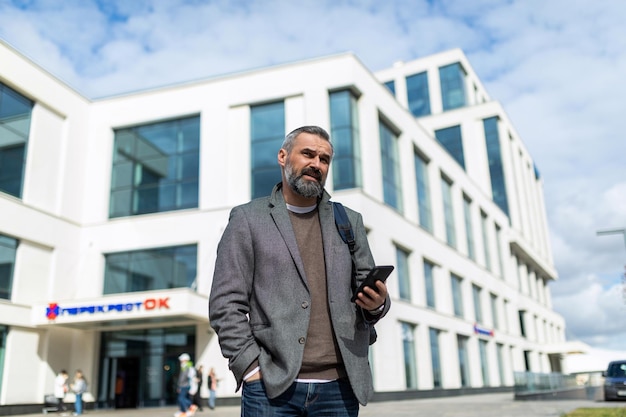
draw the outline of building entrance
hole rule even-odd
[[[195,360],[195,326],[151,329],[106,332],[102,332],[97,408],[130,408],[172,405],[176,404],[176,378],[179,366],[178,357],[181,353],[187,352]]]

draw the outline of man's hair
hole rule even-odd
[[[329,136],[328,132],[322,128],[318,126],[303,126],[294,130],[287,134],[281,146],[281,148],[286,150],[288,154],[291,152],[296,137],[301,133],[307,133],[315,135],[329,142],[329,143],[334,154],[334,149]]]

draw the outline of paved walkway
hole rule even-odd
[[[388,402],[376,402],[361,408],[360,417],[513,417],[561,417],[565,414],[578,408],[622,407],[626,414],[626,402],[608,402],[588,400],[558,400],[514,401],[512,393],[499,393],[497,394],[486,394]],[[85,413],[85,417],[172,417],[177,410],[173,407],[165,408],[148,408],[133,410],[93,410]],[[205,408],[202,412],[198,411],[194,417],[240,417],[240,410],[239,406],[223,406],[212,410]],[[41,417],[43,414],[29,414],[21,417]],[[50,416],[57,416],[51,412]]]

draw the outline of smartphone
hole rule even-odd
[[[376,266],[372,269],[356,291],[354,293],[351,300],[353,302],[357,301],[357,296],[359,292],[363,292],[365,287],[370,287],[377,291],[376,281],[380,281],[385,282],[388,277],[393,270],[395,266],[387,265],[381,266]]]

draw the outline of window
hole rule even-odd
[[[467,104],[465,80],[466,75],[464,70],[460,63],[455,63],[440,68],[439,73],[441,86],[442,102],[444,111],[453,109],[465,106]]]
[[[431,114],[427,72],[423,72],[421,73],[406,77],[406,83],[408,104],[410,112],[416,117],[427,115]]]
[[[197,258],[197,245],[192,245],[180,246],[109,254],[105,255],[105,263],[104,294],[110,294],[178,288],[195,288],[196,282]]]
[[[489,372],[489,367],[487,351],[488,344],[486,340],[479,339],[479,349],[481,364],[481,370],[483,382],[483,386],[487,387],[490,385]]]
[[[497,305],[498,303],[496,294],[490,293],[490,299],[491,311],[493,327],[496,329],[500,329],[498,312]]]
[[[489,236],[488,229],[489,227],[487,214],[481,211],[481,228],[483,244],[484,254],[485,267],[490,271],[492,271],[492,266],[491,257]]]
[[[415,152],[414,155],[415,175],[416,179],[419,216],[419,220],[420,226],[432,234],[433,232],[432,210],[431,206],[430,187],[428,172],[428,161],[417,152]]]
[[[408,260],[409,256],[408,252],[396,246],[396,269],[399,282],[399,298],[403,300],[410,301],[411,299],[411,292],[410,279],[409,264]]]
[[[402,337],[405,369],[405,381],[407,389],[417,389],[417,371],[415,343],[414,336],[415,326],[409,323],[401,322]]]
[[[454,315],[461,318],[464,317],[464,313],[462,291],[462,278],[454,274],[451,274],[451,284],[453,303]]]
[[[440,352],[439,343],[439,339],[440,331],[431,327],[429,330],[430,343],[431,357],[433,377],[433,386],[437,388],[442,386],[442,374]]]
[[[468,256],[470,259],[475,260],[475,252],[473,232],[473,228],[471,210],[471,201],[468,197],[464,195],[463,197],[465,225],[466,237]]]
[[[6,350],[6,341],[8,333],[8,327],[0,324],[0,393],[2,390],[3,373],[4,367],[4,362]]]
[[[472,294],[473,298],[475,322],[479,323],[483,323],[483,318],[481,298],[482,289],[476,285],[472,283]]]
[[[11,300],[13,278],[14,268],[18,241],[6,236],[0,235],[0,299]]]
[[[435,138],[457,162],[465,170],[463,145],[461,129],[461,125],[435,130]]]
[[[392,94],[393,95],[395,96],[395,81],[393,80],[387,82],[385,82],[384,85]]]
[[[504,345],[500,344],[497,344],[497,354],[498,368],[498,372],[500,380],[500,385],[502,386],[506,385],[505,372],[504,368],[505,360],[505,354]]]
[[[483,120],[483,124],[484,130],[491,183],[493,201],[497,204],[508,217],[509,214],[506,185],[503,167],[502,156],[499,137],[498,126],[498,117],[492,117]]]
[[[251,195],[253,199],[268,195],[276,184],[281,181],[281,174],[280,167],[277,162],[277,155],[285,136],[285,118],[284,101],[250,107],[251,117]]]
[[[461,387],[468,387],[470,382],[469,377],[469,363],[467,346],[468,344],[468,338],[461,335],[457,335],[457,344],[458,354],[459,368],[461,383]]]
[[[379,129],[381,152],[382,166],[383,186],[384,202],[401,212],[403,208],[402,199],[402,194],[400,178],[400,166],[398,148],[398,137],[383,121],[379,121]]]
[[[496,224],[495,226],[496,232],[496,247],[498,264],[499,272],[500,277],[504,277],[504,267],[502,253],[502,231],[500,227]]]
[[[423,261],[424,274],[426,301],[427,306],[432,308],[436,307],[435,295],[434,272],[435,265],[427,260]]]
[[[444,212],[446,231],[446,240],[448,244],[452,247],[456,248],[456,232],[454,219],[454,215],[452,203],[452,183],[444,177],[442,177],[441,182]]]
[[[525,311],[523,310],[519,310],[518,313],[519,323],[520,329],[520,333],[522,337],[527,337],[527,333],[525,321]]]
[[[330,94],[330,104],[331,136],[334,150],[333,161],[333,185],[335,190],[354,188],[361,187],[361,168],[360,139],[357,100],[351,91],[347,90],[335,92]]]
[[[199,171],[200,120],[199,116],[192,117],[121,129],[115,131],[113,164],[111,186],[110,217],[118,217],[168,211],[198,207]]]
[[[33,102],[0,82],[0,191],[21,199],[22,194],[23,182],[26,159],[26,152],[29,135],[32,110],[34,106]]]

